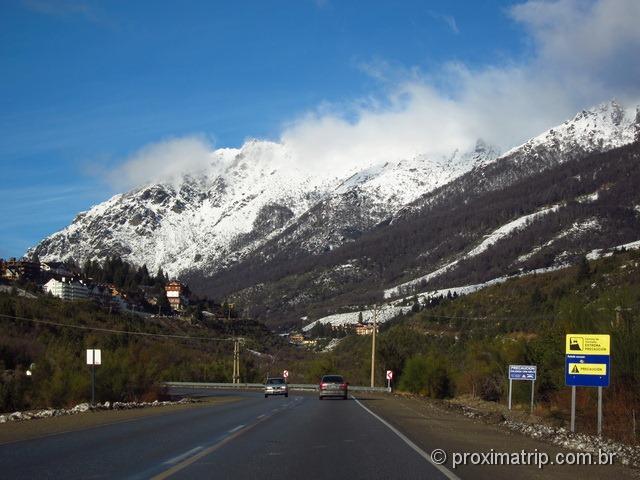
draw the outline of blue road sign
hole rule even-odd
[[[565,362],[565,380],[567,386],[602,387],[608,387],[610,383],[610,355],[579,355],[567,354]]]
[[[528,380],[535,381],[537,376],[537,366],[533,365],[509,365],[509,380]]]

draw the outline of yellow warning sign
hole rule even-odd
[[[566,354],[604,355],[610,355],[610,335],[588,334],[568,334],[566,337]]]
[[[569,373],[573,375],[601,375],[603,376],[607,374],[607,364],[577,363],[569,363]]]

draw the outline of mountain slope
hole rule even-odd
[[[497,158],[495,150],[479,142],[472,151],[436,159],[420,155],[415,158],[357,167],[346,167],[340,172],[310,172],[280,144],[250,141],[241,149],[215,150],[209,170],[198,176],[184,178],[176,185],[151,185],[115,197],[81,215],[67,228],[44,240],[30,252],[45,258],[101,259],[114,253],[151,269],[160,267],[189,281],[195,290],[219,297],[231,295],[253,308],[253,314],[286,320],[329,313],[342,306],[363,304],[382,297],[407,294],[425,288],[438,288],[482,282],[509,273],[549,266],[574,259],[581,252],[634,241],[638,230],[634,182],[638,182],[637,159],[638,118],[628,118],[614,101],[581,114]]]
[[[425,192],[442,185],[478,164],[492,161],[497,155],[493,149],[481,143],[471,152],[462,155],[457,152],[446,158],[432,158],[422,155],[409,159],[362,167],[349,167],[337,172],[307,171],[301,162],[292,158],[285,145],[251,140],[240,149],[224,149],[213,152],[209,168],[197,176],[184,176],[178,183],[150,185],[119,195],[77,216],[71,225],[45,239],[29,251],[28,255],[37,254],[41,260],[73,259],[77,261],[100,260],[114,254],[136,264],[145,264],[154,271],[160,267],[176,277],[188,271],[214,273],[236,263],[277,235],[281,245],[312,253],[318,253],[354,239]]]

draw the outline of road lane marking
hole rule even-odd
[[[243,424],[240,425],[228,431],[228,433],[234,433],[239,430],[246,426]]]
[[[193,455],[203,449],[205,447],[199,446],[198,446],[184,453],[164,462],[164,465],[172,465],[181,461]]]
[[[353,400],[362,408],[387,427],[417,453],[421,456],[450,480],[462,480],[445,466],[434,463],[431,458],[430,455],[425,452],[401,432],[385,420],[361,403],[356,397],[352,395]]]
[[[191,465],[202,458],[214,452],[233,440],[250,430],[261,423],[271,418],[274,414],[267,415],[263,414],[257,417],[257,421],[248,425],[241,425],[229,431],[227,436],[209,447],[195,452],[191,456],[187,456],[179,463],[177,463],[170,468],[152,477],[151,480],[164,480]],[[273,413],[279,412],[282,408],[272,409]],[[300,396],[300,401],[304,400]]]

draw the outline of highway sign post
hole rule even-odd
[[[386,371],[387,387],[389,392],[391,392],[391,382],[393,378],[393,371],[389,370]]]
[[[571,414],[571,431],[575,433],[575,417],[576,387],[598,387],[598,406],[597,431],[600,436],[602,431],[602,388],[610,385],[610,335],[594,334],[567,334],[565,349],[565,384],[572,387]]]
[[[288,379],[289,375],[289,371],[285,369],[283,372],[283,377],[285,380],[286,381]]]
[[[537,366],[533,365],[509,365],[509,386],[508,407],[510,411],[512,407],[512,384],[513,380],[517,380],[531,381],[531,400],[530,411],[533,413],[534,402],[535,382],[537,378]]]
[[[91,404],[94,405],[95,403],[95,365],[101,365],[101,349],[86,349],[86,357],[87,365],[91,365],[91,379],[92,383],[91,398]]]

